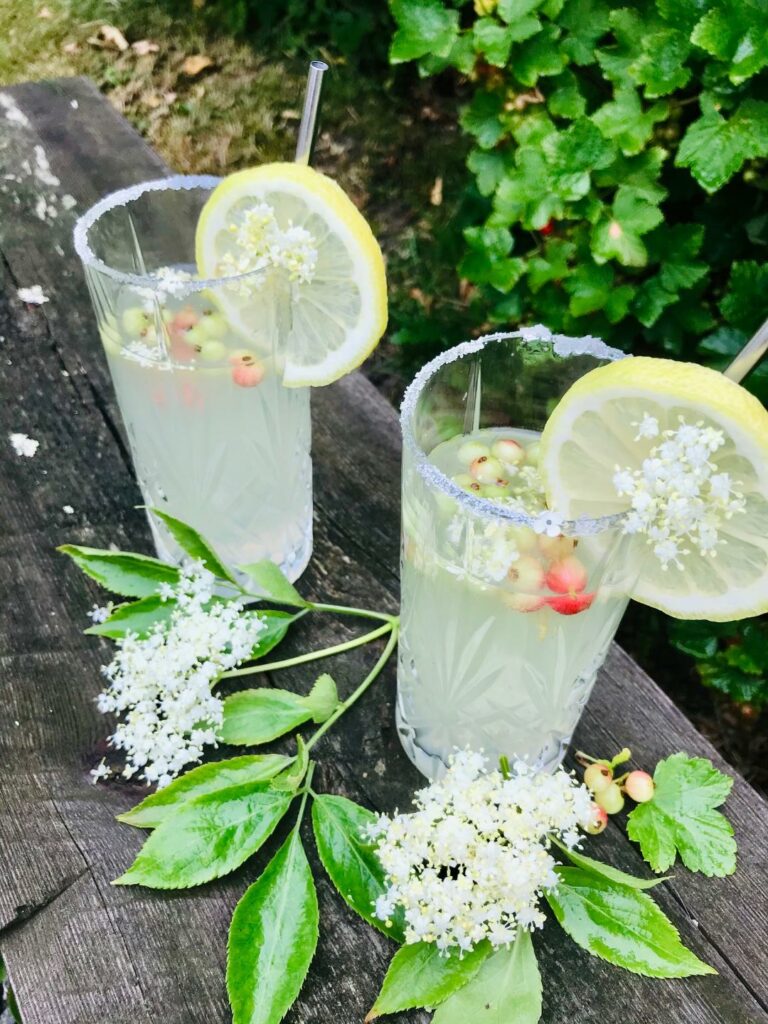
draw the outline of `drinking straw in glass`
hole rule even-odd
[[[533,327],[517,333],[493,335],[457,346],[423,367],[406,393],[401,416],[403,437],[402,604],[396,717],[401,742],[414,764],[429,778],[440,776],[451,754],[460,749],[482,750],[493,762],[502,755],[551,770],[560,763],[626,606],[638,569],[622,529],[623,515],[565,522],[545,507],[537,468],[540,431],[560,398],[573,382],[590,370],[624,355],[594,339],[567,339]]]

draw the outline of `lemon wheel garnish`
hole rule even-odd
[[[295,280],[292,287],[291,324],[285,344],[283,382],[288,387],[327,385],[355,368],[370,354],[385,330],[387,319],[386,277],[382,253],[367,222],[336,182],[309,167],[286,163],[273,163],[231,174],[214,191],[201,212],[196,230],[196,256],[199,274],[206,280],[227,275],[226,260],[231,258],[233,233],[249,211],[265,203],[271,210],[280,229],[300,228],[308,233],[314,252],[312,271],[307,280]],[[275,301],[270,287],[250,287],[245,282],[241,286],[215,288],[215,298],[236,330],[248,337],[269,319],[266,304]]]
[[[656,441],[636,435],[645,415],[657,418],[660,430],[674,430],[683,421],[721,430],[725,443],[710,457],[719,472],[728,473],[744,498],[744,511],[724,521],[719,529],[716,556],[689,550],[679,564],[668,564],[665,570],[640,534],[635,540],[635,554],[642,557],[642,575],[632,597],[676,617],[725,621],[768,613],[768,413],[754,396],[719,373],[698,365],[645,357],[630,357],[595,369],[578,380],[562,397],[542,433],[540,464],[550,505],[570,518],[607,515],[627,510],[627,498],[620,498],[613,480],[617,468],[640,469]]]

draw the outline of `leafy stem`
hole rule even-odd
[[[398,622],[398,616],[366,609],[340,605],[321,603],[309,603],[309,610],[373,619],[391,624]]]
[[[391,632],[386,645],[375,665],[361,683],[345,701],[341,702],[331,716],[322,724],[308,741],[306,745],[309,751],[318,741],[335,723],[366,691],[379,675],[396,646],[399,633],[399,620],[395,619],[388,628]]]
[[[342,653],[364,645],[390,632],[394,628],[391,621],[368,633],[345,642],[316,651],[309,652],[290,658],[272,662],[262,663],[237,669],[233,669],[223,673],[220,679],[237,677],[282,669],[309,662]]]

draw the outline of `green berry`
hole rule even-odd
[[[481,456],[472,462],[470,469],[471,474],[475,480],[482,484],[490,484],[499,483],[504,477],[504,469],[500,461],[494,457]]]
[[[529,445],[526,449],[526,458],[529,464],[533,466],[537,466],[540,458],[540,442],[536,441]]]
[[[594,793],[598,793],[604,791],[613,781],[613,775],[612,771],[608,766],[597,763],[593,763],[587,767],[584,773],[584,782],[589,789]]]
[[[229,327],[228,320],[220,313],[214,312],[208,315],[204,315],[199,322],[198,327],[204,334],[209,339],[213,340],[222,338],[228,333]]]
[[[202,345],[200,355],[203,361],[208,362],[221,362],[226,358],[228,351],[227,346],[222,342],[218,340],[205,340]]]
[[[507,484],[486,484],[481,487],[480,495],[484,498],[492,500],[507,497],[510,493],[510,486]]]
[[[595,802],[604,810],[609,814],[615,814],[622,810],[624,806],[624,797],[619,786],[614,782],[610,782],[606,788],[599,792],[595,792]]]
[[[208,339],[200,326],[193,326],[184,332],[184,341],[200,352]]]
[[[467,441],[458,449],[457,458],[462,465],[469,466],[476,460],[483,457],[487,457],[490,453],[489,447],[477,441]]]
[[[126,333],[132,336],[141,336],[143,331],[146,330],[150,323],[150,319],[146,312],[140,307],[131,307],[124,311],[121,318],[122,326]]]

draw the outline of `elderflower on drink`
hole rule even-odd
[[[109,742],[115,749],[125,751],[126,763],[122,774],[128,779],[139,773],[141,778],[160,787],[168,784],[186,765],[200,760],[205,746],[216,743],[223,716],[222,701],[210,691],[222,673],[247,660],[266,625],[256,614],[244,612],[242,601],[213,602],[215,577],[198,562],[183,568],[177,586],[162,585],[160,597],[176,602],[168,623],[156,623],[143,639],[132,633],[117,640],[117,652],[111,663],[101,669],[109,684],[96,700],[100,712],[120,715],[120,720]],[[102,766],[96,778],[105,777]]]
[[[631,501],[624,528],[626,533],[644,533],[665,570],[671,562],[682,570],[681,558],[691,552],[690,544],[703,556],[714,557],[724,540],[719,534],[724,522],[746,509],[745,500],[727,472],[718,472],[710,457],[725,444],[724,432],[701,424],[689,425],[681,415],[678,428],[661,432],[657,419],[645,413],[640,423],[633,424],[638,430],[635,440],[643,438],[660,438],[636,471],[616,466],[612,482],[619,496],[628,496]]]
[[[377,844],[377,854],[386,873],[387,891],[376,901],[375,916],[387,921],[400,906],[405,911],[405,943],[434,942],[443,953],[455,948],[467,951],[486,938],[495,948],[513,942],[519,930],[531,930],[544,924],[539,902],[542,893],[557,887],[556,863],[549,850],[551,838],[556,837],[571,848],[594,819],[590,792],[562,769],[552,774],[534,772],[525,762],[516,763],[509,778],[498,771],[488,771],[486,757],[466,750],[454,755],[443,778],[415,794],[415,812],[380,817],[367,833]]]

